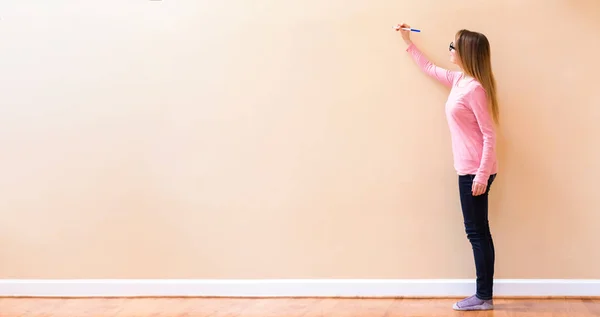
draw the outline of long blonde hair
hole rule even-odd
[[[486,36],[480,33],[464,29],[457,32],[456,37],[456,48],[457,54],[462,66],[464,73],[476,79],[483,87],[486,93],[493,117],[495,122],[499,123],[499,108],[497,98],[496,82],[493,73],[491,63],[491,51],[489,42]]]

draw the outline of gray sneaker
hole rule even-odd
[[[493,300],[482,300],[473,295],[454,304],[453,307],[454,310],[464,311],[487,310],[493,310]]]

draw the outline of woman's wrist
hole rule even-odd
[[[412,42],[409,38],[408,40],[404,40],[405,44],[408,46],[409,46],[413,43]]]

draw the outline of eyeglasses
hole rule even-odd
[[[449,51],[456,50],[456,48],[454,46],[454,42],[451,42],[449,45]]]

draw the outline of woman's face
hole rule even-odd
[[[459,59],[458,59],[455,46],[456,40],[452,42],[451,42],[449,46],[449,54],[450,62],[452,63],[460,66],[459,63]]]

